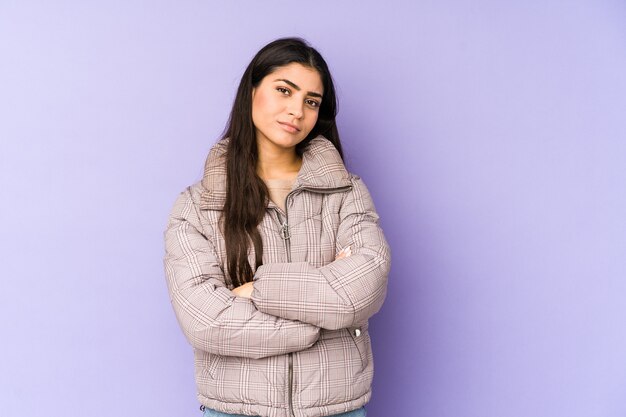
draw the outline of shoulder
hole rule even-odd
[[[377,217],[377,213],[373,199],[367,186],[363,179],[358,175],[353,173],[349,173],[349,179],[350,187],[344,194],[341,211],[344,215],[348,215],[351,213],[367,213]]]
[[[228,138],[220,140],[212,146],[208,154],[205,162],[203,176],[201,180],[187,187],[181,191],[175,203],[174,209],[184,207],[188,210],[192,207],[197,211],[209,209],[222,210],[226,192],[226,155]]]
[[[226,156],[229,140],[227,138],[220,140],[212,146],[207,156],[204,168],[204,172],[201,184],[207,191],[213,191],[221,193],[225,192],[226,176]]]
[[[189,217],[190,214],[197,217],[201,204],[203,195],[206,191],[200,180],[182,190],[177,196],[172,209],[171,217]]]

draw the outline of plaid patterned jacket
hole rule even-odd
[[[379,310],[385,297],[390,261],[390,253],[369,194],[361,179],[347,172],[338,153],[328,139],[314,138],[303,155],[303,164],[291,192],[287,197],[285,213],[271,202],[259,227],[263,240],[263,264],[255,270],[252,299],[233,296],[228,275],[224,239],[218,224],[225,197],[225,140],[216,143],[208,156],[203,180],[187,188],[175,202],[165,234],[166,253],[164,262],[170,298],[179,323],[194,351],[198,398],[203,405],[227,413],[275,417],[308,417],[332,415],[361,407],[370,400],[373,364],[367,324],[370,317]],[[336,254],[348,245],[352,255],[335,261]],[[254,266],[253,251],[249,259]]]

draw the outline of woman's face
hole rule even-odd
[[[323,93],[323,86],[320,75],[316,70],[297,63],[293,63],[280,67],[263,78],[259,85],[253,89],[252,98],[252,117],[256,130],[256,137],[259,148],[267,149],[268,145],[274,148],[294,150],[296,145],[306,138],[316,124]]]

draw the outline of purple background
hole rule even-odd
[[[67,2],[1,1],[0,8],[0,185],[1,196],[0,413],[4,416],[198,416],[191,349],[180,332],[168,299],[162,265],[162,232],[174,199],[183,188],[199,179],[206,153],[222,131],[240,75],[256,50],[277,36],[304,35],[326,56],[337,83],[340,97],[339,122],[351,170],[363,176],[372,192],[394,254],[387,303],[371,324],[377,369],[369,416],[481,417],[490,416],[626,416],[626,4],[617,0],[507,2],[478,0],[472,1],[180,2],[150,1]]]

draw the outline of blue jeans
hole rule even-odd
[[[213,410],[209,408],[205,408],[204,411],[203,417],[250,417],[248,416],[233,414],[228,414]],[[366,417],[366,411],[364,407],[358,409],[344,413],[333,415],[328,417]]]

